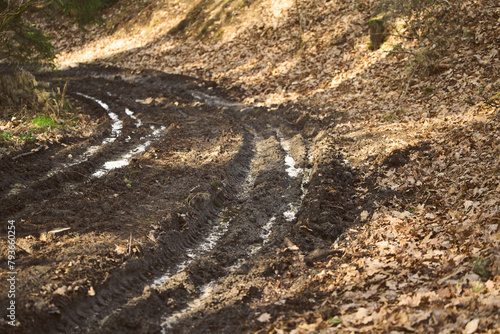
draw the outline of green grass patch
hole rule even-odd
[[[134,182],[125,177],[123,181],[125,182],[126,186],[126,187],[131,188]]]
[[[18,136],[18,140],[23,141],[33,141],[37,138],[36,135],[31,132],[27,132],[29,133],[23,134]]]
[[[14,142],[18,142],[33,141],[37,138],[35,134],[34,134],[30,131],[26,133],[18,135],[13,135],[15,134],[11,131],[6,131],[8,132],[1,132],[0,135],[0,142],[7,143]]]
[[[393,113],[389,113],[384,115],[383,116],[382,114],[381,119],[388,122],[392,122],[396,119],[396,115]]]
[[[214,179],[211,182],[212,189],[217,190],[220,188],[221,184],[218,180]]]
[[[333,324],[340,324],[342,323],[342,319],[337,317],[334,317],[330,319],[329,318],[328,323]]]
[[[404,115],[406,111],[404,109],[400,109],[394,112],[391,112],[384,114],[381,116],[380,117],[381,120],[388,122],[394,122],[398,117],[399,116]]]
[[[41,128],[46,128],[50,127],[52,128],[59,127],[59,124],[52,118],[46,115],[37,115],[39,116],[35,116],[32,121],[32,124],[37,126]]]
[[[476,293],[482,291],[485,287],[485,285],[481,283],[478,282],[474,282],[472,289],[472,291]]]
[[[480,258],[476,258],[475,257],[473,266],[472,271],[481,277],[482,279],[486,281],[487,280],[491,277],[491,273],[488,269],[488,262],[484,259]]]
[[[5,132],[1,132],[0,135],[0,141],[2,141],[7,142],[11,140],[13,136],[13,132],[12,131],[9,131]]]

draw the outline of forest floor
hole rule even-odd
[[[500,130],[498,112],[500,85],[500,8],[496,1],[474,0],[462,5],[460,33],[425,48],[418,41],[390,35],[380,49],[371,51],[368,22],[382,11],[384,3],[375,1],[203,1],[197,2],[120,1],[105,13],[106,24],[90,28],[86,35],[65,20],[47,23],[59,51],[59,73],[38,75],[62,90],[68,81],[67,94],[80,109],[88,129],[65,136],[30,142],[15,151],[2,151],[1,170],[2,221],[14,220],[17,234],[17,328],[10,327],[5,317],[0,325],[15,332],[184,333],[280,333],[343,332],[500,333]],[[1,309],[8,306],[8,286],[0,286]],[[2,237],[2,263],[7,263],[7,244]],[[7,270],[1,272],[2,282],[8,278]],[[14,125],[2,122],[3,131]]]

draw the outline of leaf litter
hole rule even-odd
[[[306,31],[302,37],[305,47],[297,52],[298,31],[293,1],[266,1],[250,6],[255,18],[243,24],[241,19],[222,34],[223,38],[187,39],[167,34],[159,38],[153,38],[161,27],[147,29],[147,20],[142,21],[145,29],[125,39],[129,26],[120,27],[115,34],[95,28],[91,37],[85,37],[86,49],[81,49],[77,39],[61,38],[61,64],[97,58],[97,54],[110,55],[100,62],[135,68],[146,67],[213,80],[222,85],[229,98],[249,103],[265,105],[297,103],[305,106],[301,113],[309,121],[334,119],[334,128],[326,135],[362,178],[356,190],[360,205],[358,224],[344,232],[330,248],[343,254],[305,267],[303,251],[293,248],[298,254],[288,276],[272,276],[263,290],[265,297],[253,302],[252,309],[264,309],[274,304],[283,305],[288,297],[307,291],[316,291],[318,295],[310,308],[270,315],[265,311],[256,316],[256,331],[277,333],[342,332],[383,332],[498,333],[500,329],[500,212],[500,189],[498,108],[481,102],[500,91],[498,40],[500,28],[498,7],[491,1],[467,1],[469,38],[458,38],[452,50],[441,61],[450,69],[434,76],[408,77],[409,54],[369,50],[367,27],[372,1],[300,1],[301,14],[309,21]],[[168,3],[153,15],[173,18],[171,25],[187,11],[187,5]],[[413,51],[419,46],[391,35],[386,44]],[[122,36],[124,48],[101,48],[110,40]],[[371,193],[383,190],[392,191],[384,200],[372,200]],[[117,13],[110,12],[107,19],[117,17]]]

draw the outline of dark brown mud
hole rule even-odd
[[[333,136],[334,124],[328,120],[316,120],[299,106],[290,105],[271,108],[256,108],[231,102],[222,98],[224,90],[213,83],[154,71],[135,71],[94,65],[75,68],[44,78],[61,87],[69,79],[68,93],[99,125],[94,136],[87,138],[67,138],[63,142],[48,144],[46,149],[20,158],[4,157],[1,162],[0,195],[2,199],[1,221],[14,220],[17,228],[17,328],[1,323],[5,331],[23,333],[232,333],[258,330],[264,326],[257,316],[265,312],[273,316],[309,305],[312,298],[307,293],[294,295],[281,304],[259,310],[259,303],[265,296],[270,278],[300,274],[301,268],[294,265],[299,257],[309,263],[338,255],[328,249],[346,227],[355,222],[363,204],[354,191],[359,179],[336,149]],[[7,293],[3,284],[0,292],[1,310],[8,304]],[[46,233],[61,227],[71,229],[64,234]],[[7,271],[2,269],[1,280],[7,279]],[[3,243],[1,263],[6,261]],[[1,239],[6,241],[4,228]]]

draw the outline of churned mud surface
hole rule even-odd
[[[445,25],[427,39],[417,41],[399,33],[411,30],[413,17],[387,16],[396,26],[379,50],[371,50],[369,21],[385,11],[387,1],[185,1],[121,0],[104,12],[105,25],[96,25],[84,33],[68,21],[35,20],[51,33],[58,49],[58,67],[74,66],[53,76],[40,74],[38,79],[61,89],[66,85],[82,128],[68,136],[57,131],[16,151],[0,151],[0,225],[13,220],[16,230],[16,328],[9,325],[1,313],[0,332],[35,333],[439,333],[500,333],[500,124],[500,60],[498,47],[500,7],[494,0],[448,1],[432,2],[445,20],[428,21]],[[7,231],[0,230],[0,309],[4,311],[7,305]]]
[[[16,228],[16,327],[1,319],[2,331],[17,333],[280,333],[337,332],[429,331],[436,326],[452,332],[460,327],[494,333],[498,328],[498,200],[498,124],[474,123],[469,126],[440,126],[441,135],[422,136],[403,147],[380,154],[395,142],[409,140],[411,133],[393,124],[354,128],[343,111],[321,114],[319,109],[295,103],[261,107],[231,101],[223,87],[215,83],[153,70],[131,70],[101,65],[81,65],[53,75],[39,74],[58,88],[68,83],[67,95],[96,126],[92,135],[67,137],[36,150],[29,146],[0,159],[1,221],[13,221]],[[9,284],[0,286],[0,309],[7,309]],[[1,263],[7,263],[7,242],[1,243]],[[5,282],[11,276],[3,269],[0,279]],[[492,178],[483,178],[488,169],[496,171]]]
[[[345,227],[354,222],[357,210],[353,188],[357,180],[356,173],[349,169],[334,148],[329,146],[321,122],[310,121],[306,132],[300,121],[300,108],[292,105],[271,109],[238,104],[224,99],[214,83],[150,70],[136,71],[90,65],[74,68],[46,78],[58,87],[69,80],[68,93],[99,126],[93,136],[48,144],[48,148],[16,159],[6,156],[1,161],[2,220],[14,220],[17,228],[17,306],[18,332],[131,332],[226,332],[253,331],[262,323],[253,319],[252,301],[261,299],[270,277],[283,275],[293,263],[299,249],[324,259],[340,255],[328,249]],[[309,303],[309,296],[300,294],[293,297],[296,304]],[[7,291],[1,291],[2,310],[8,305]],[[8,279],[4,271],[1,280]]]

